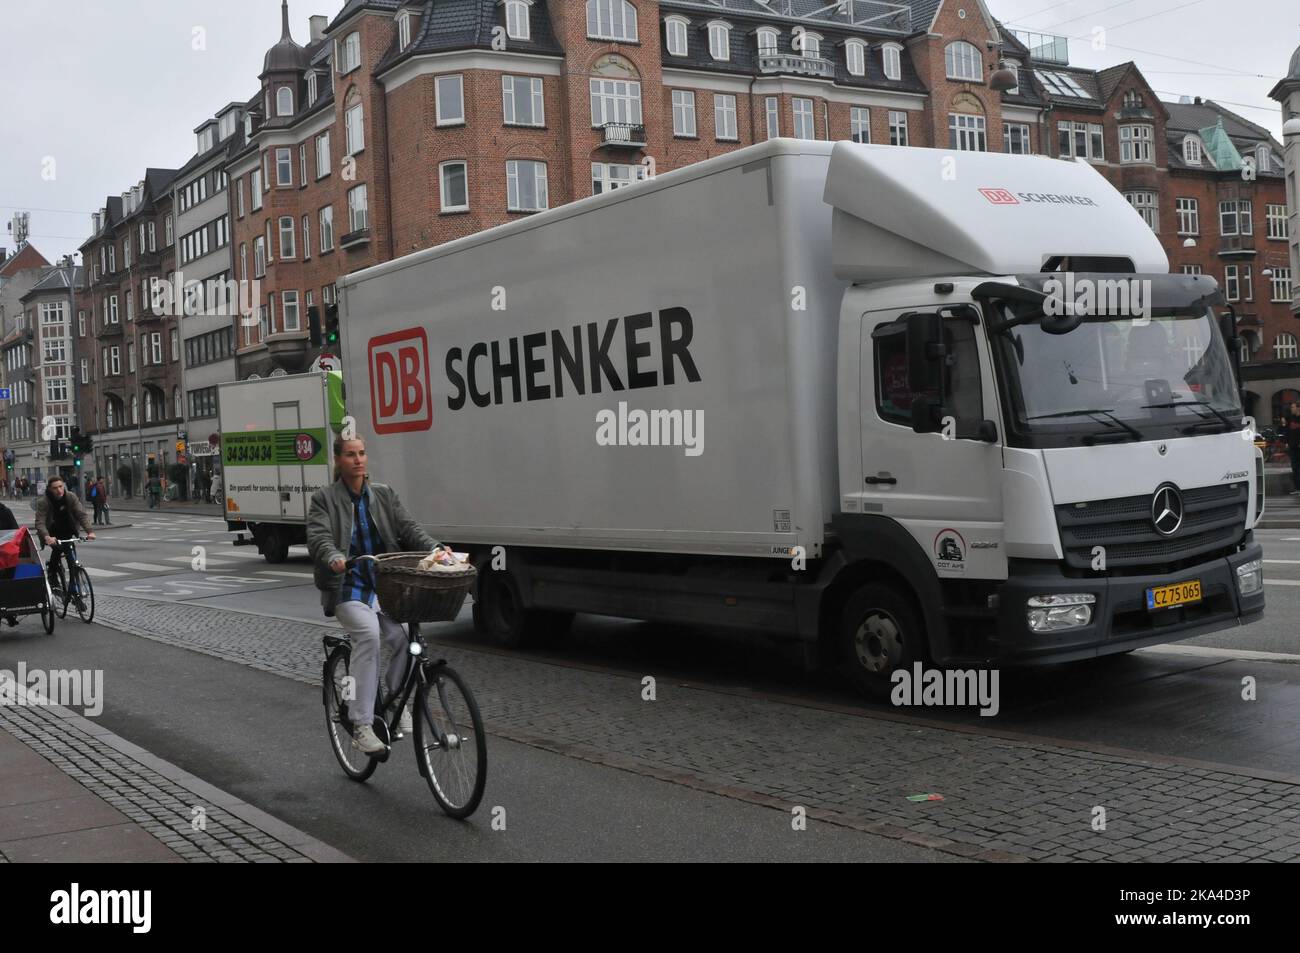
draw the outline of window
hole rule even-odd
[[[1089,124],[1091,152],[1089,158],[1093,161],[1105,161],[1103,127],[1099,124]]]
[[[368,202],[366,185],[362,184],[355,187],[348,192],[349,222],[349,229],[353,232],[368,228]]]
[[[508,211],[539,211],[548,208],[547,169],[545,162],[519,160],[511,160],[506,163],[507,177],[507,199]]]
[[[439,76],[436,81],[436,125],[446,125],[463,124],[465,120],[463,89],[463,77],[459,75]]]
[[[45,401],[52,403],[62,403],[68,401],[68,379],[64,377],[55,377],[46,375],[45,380]]]
[[[860,40],[850,40],[845,45],[846,68],[851,75],[858,76],[865,76],[865,46]]]
[[[1190,198],[1177,198],[1176,203],[1176,209],[1179,235],[1199,235],[1199,205],[1198,200]]]
[[[133,298],[133,292],[129,290],[124,293],[125,305],[126,321],[130,322],[134,319]]]
[[[292,116],[294,112],[293,103],[293,92],[291,88],[287,86],[281,86],[276,92],[277,112],[277,116]]]
[[[121,370],[120,359],[120,350],[119,346],[112,346],[110,349],[110,369],[109,373],[116,375],[120,374]]]
[[[262,209],[262,197],[263,193],[261,175],[261,169],[253,169],[251,176],[251,180],[252,210],[256,211]]]
[[[1277,240],[1287,240],[1289,236],[1288,230],[1287,209],[1285,205],[1277,204],[1266,204],[1267,238]]]
[[[160,332],[153,332],[150,336],[150,363],[154,365],[158,365],[162,363],[162,336]]]
[[[897,81],[901,79],[901,46],[888,44],[882,47],[882,66],[886,78]]]
[[[1027,124],[1003,123],[1004,139],[1004,152],[1011,154],[1030,154],[1030,130]]]
[[[1220,202],[1220,231],[1223,236],[1249,236],[1253,233],[1252,208],[1250,200],[1229,200]]]
[[[307,147],[305,143],[299,144],[299,179],[300,187],[304,187],[308,184],[307,163]]]
[[[247,252],[247,243],[241,243],[240,248],[240,276],[241,280],[247,281],[249,277],[248,271]]]
[[[710,54],[715,61],[730,61],[730,44],[731,28],[729,24],[722,22],[713,22],[708,25],[708,31]]]
[[[630,185],[636,181],[644,180],[646,176],[646,168],[642,165],[592,163],[593,195],[597,195]]]
[[[274,247],[272,237],[272,221],[269,217],[265,223],[265,237],[266,261],[269,263],[275,260]]]
[[[109,308],[109,314],[108,323],[113,324],[119,324],[118,296],[113,294],[106,303]]]
[[[529,40],[531,35],[530,30],[529,3],[524,0],[507,0],[505,7],[507,36],[512,39],[523,40]]]
[[[977,425],[983,418],[983,411],[975,328],[969,321],[960,319],[945,319],[944,335],[948,353],[955,356],[946,372],[945,393],[949,396],[947,409],[952,413],[958,425],[958,436],[969,431],[965,424]],[[896,323],[897,332],[873,337],[876,389],[875,401],[877,414],[885,422],[911,428],[911,393],[907,385],[908,356],[903,325]]]
[[[265,274],[266,264],[265,245],[265,241],[262,236],[258,236],[253,242],[254,254],[254,278],[260,278]]]
[[[305,260],[311,258],[310,221],[310,215],[303,215],[301,220],[302,230],[303,258]]]
[[[507,75],[502,77],[504,122],[508,124],[538,126],[544,125],[543,79]]]
[[[1003,62],[1004,67],[1010,71],[1016,77],[1016,82],[1014,86],[1005,91],[1011,95],[1017,95],[1020,93],[1019,86],[1019,80],[1021,65],[1020,61],[1012,59],[1008,59]]]
[[[982,81],[982,59],[977,48],[971,44],[964,41],[956,41],[945,47],[945,54],[946,74],[949,79],[972,81]]]
[[[314,71],[307,74],[307,106],[314,104],[318,96],[317,76]]]
[[[869,109],[862,107],[851,107],[850,114],[850,136],[853,141],[859,143],[870,143],[870,118]]]
[[[169,331],[170,353],[170,358],[173,363],[180,359],[179,336],[177,330],[173,329]]]
[[[1201,275],[1203,270],[1201,265],[1181,265],[1181,273],[1187,275]]]
[[[601,127],[608,123],[615,123],[639,125],[642,121],[641,87],[639,82],[631,81],[600,79],[590,79],[592,127]]]
[[[1274,267],[1271,279],[1271,302],[1289,302],[1293,294],[1291,269]]]
[[[397,16],[398,38],[398,48],[403,49],[410,44],[410,14],[404,11]]]
[[[326,206],[320,210],[319,216],[320,226],[320,252],[325,253],[331,251],[334,246],[332,206]]]
[[[336,59],[338,63],[338,70],[339,74],[345,74],[360,66],[360,40],[359,33],[354,32],[336,43]]]
[[[147,228],[148,248],[150,253],[156,252],[156,230],[154,221],[149,221]],[[142,252],[144,245],[142,241]]]
[[[364,127],[363,104],[359,101],[346,109],[345,116],[345,143],[347,155],[354,155],[364,150],[365,145],[364,134]]]
[[[890,145],[908,146],[908,128],[906,111],[890,111],[888,115],[889,125]]]
[[[315,140],[316,154],[316,179],[327,176],[330,172],[330,133],[327,131],[317,136]]]
[[[1276,336],[1274,345],[1275,357],[1278,359],[1296,359],[1298,350],[1296,337],[1289,333],[1282,333]]]
[[[715,94],[714,99],[715,127],[715,137],[719,140],[727,140],[734,141],[738,139],[736,97],[733,95]]]
[[[693,91],[683,90],[672,90],[673,130],[675,136],[684,137],[695,137],[697,133],[696,129],[695,106],[695,95]]]
[[[86,312],[83,310],[78,310],[78,336],[83,337],[86,335]]]
[[[1123,125],[1119,127],[1121,163],[1154,163],[1153,142],[1153,127],[1149,125]]]
[[[127,349],[127,369],[128,373],[136,373],[136,352],[135,343],[132,341],[126,345]]]
[[[1058,124],[1058,156],[1062,158],[1081,158],[1093,161],[1104,161],[1103,130],[1102,124],[1061,121]]]
[[[1272,167],[1271,156],[1271,151],[1267,145],[1260,145],[1255,149],[1256,159],[1257,171],[1262,172],[1270,172]]]
[[[1123,104],[1125,108],[1142,108],[1143,102],[1141,94],[1135,90],[1130,90],[1125,93],[1123,100]]]
[[[638,37],[636,10],[628,0],[587,0],[587,33],[588,37],[636,42]]]
[[[463,161],[453,161],[440,164],[440,191],[441,211],[446,212],[468,211],[469,207],[467,187],[467,164]]]
[[[1241,282],[1243,298],[1246,302],[1254,301],[1253,290],[1252,269],[1250,265],[1241,265]]]
[[[1225,280],[1224,291],[1226,299],[1231,302],[1239,301],[1241,296],[1241,289],[1239,273],[1239,268],[1235,265],[1227,265],[1225,268]]]
[[[1183,159],[1186,164],[1196,166],[1202,165],[1202,149],[1200,139],[1193,135],[1189,135],[1184,138],[1182,146]]]
[[[1152,230],[1158,232],[1158,193],[1147,191],[1124,192],[1126,200],[1136,209]]]
[[[689,51],[688,44],[687,21],[678,17],[669,17],[665,22],[665,29],[666,47],[669,55],[682,57],[687,56]]]
[[[949,117],[950,148],[955,150],[970,151],[987,151],[985,117],[953,113]]]
[[[116,245],[108,245],[108,254],[109,272],[116,272]]]
[[[792,101],[793,122],[794,136],[801,139],[815,139],[815,131],[813,115],[813,100],[795,97]]]
[[[282,308],[285,332],[297,332],[301,330],[301,324],[299,308],[299,292],[295,290],[282,292]]]
[[[123,246],[124,267],[128,269],[131,267],[132,261],[132,243],[129,235],[124,239]]]
[[[779,114],[779,97],[767,97],[765,102],[767,133],[768,139],[780,137]]]
[[[291,259],[296,257],[294,217],[282,215],[279,219],[279,246],[281,259]]]
[[[89,376],[88,359],[84,358],[80,358],[80,383],[84,385],[89,383]]]
[[[779,34],[776,30],[768,28],[763,28],[758,30],[757,39],[757,44],[758,52],[760,56],[777,54],[779,50]]]
[[[243,177],[239,177],[236,184],[237,212],[237,216],[242,219],[245,214],[245,190]]]

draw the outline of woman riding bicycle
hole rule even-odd
[[[77,581],[71,555],[67,548],[58,546],[58,539],[74,539],[81,529],[91,541],[96,538],[89,518],[79,499],[74,495],[68,493],[63,479],[56,475],[49,478],[45,492],[36,502],[34,525],[37,536],[54,549],[51,559],[51,565],[57,565],[57,560],[62,559],[66,562],[66,578],[74,589]],[[80,594],[73,592],[73,597],[80,601]]]
[[[386,616],[377,603],[373,562],[361,559],[349,570],[346,562],[359,556],[401,551],[431,551],[443,548],[410,517],[390,486],[368,482],[366,447],[361,439],[344,440],[340,437],[334,441],[335,483],[319,490],[312,496],[307,523],[307,542],[314,563],[313,576],[326,615],[336,615],[352,641],[351,672],[356,681],[356,699],[349,702],[354,746],[369,755],[386,749],[372,729],[381,639],[392,654],[385,678],[389,692],[400,689],[406,666],[407,635],[401,624]],[[413,730],[409,707],[401,713],[397,738]]]

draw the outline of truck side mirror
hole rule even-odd
[[[936,313],[912,313],[907,316],[906,346],[907,350],[909,390],[916,396],[931,396],[941,403],[943,395],[944,361],[947,355],[942,317]]]

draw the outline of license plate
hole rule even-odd
[[[1146,590],[1147,606],[1149,610],[1169,608],[1201,601],[1202,597],[1202,592],[1200,579],[1172,585],[1159,587]]]

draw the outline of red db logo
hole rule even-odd
[[[992,204],[999,205],[1009,205],[1020,204],[1018,200],[1013,193],[1005,189],[998,189],[982,188],[979,190]]]
[[[427,338],[423,328],[414,328],[379,336],[371,339],[368,346],[368,357],[374,430],[378,434],[427,430],[432,425],[432,403],[430,387]]]

